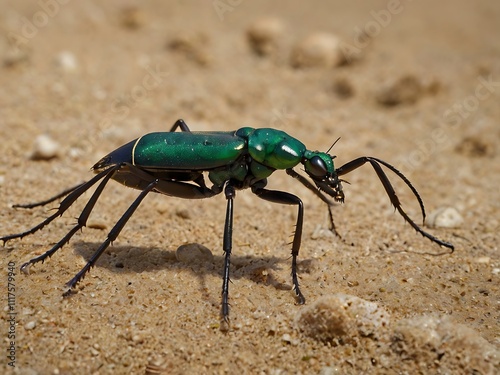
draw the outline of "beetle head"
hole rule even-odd
[[[306,151],[302,162],[305,168],[305,171],[314,182],[317,187],[338,202],[344,202],[344,197],[341,181],[338,177],[335,171],[333,160],[336,157],[326,153],[315,151]]]

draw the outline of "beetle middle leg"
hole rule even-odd
[[[221,315],[223,321],[221,327],[221,331],[227,331],[229,322],[229,286],[230,278],[229,274],[230,268],[230,258],[232,250],[233,215],[233,203],[235,195],[235,188],[228,182],[224,188],[224,192],[227,200],[227,205],[223,239],[223,250],[225,254],[223,272],[222,298]]]
[[[180,128],[182,132],[191,132],[191,131],[186,123],[182,119],[178,119],[174,124],[170,130],[170,132],[176,132],[174,131],[178,128]]]
[[[275,203],[298,206],[297,220],[292,243],[292,268],[291,273],[293,286],[296,296],[298,304],[305,304],[305,298],[300,290],[297,273],[297,258],[299,253],[301,242],[303,223],[303,217],[304,213],[303,204],[300,198],[292,194],[285,192],[265,189],[261,186],[255,185],[251,187],[253,193],[265,200]]]

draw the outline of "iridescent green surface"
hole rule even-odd
[[[159,132],[145,135],[139,139],[134,149],[133,162],[135,165],[147,168],[175,169],[180,170],[208,170],[233,163],[245,150],[246,146],[244,138],[235,136],[233,132]]]

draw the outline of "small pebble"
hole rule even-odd
[[[30,56],[30,51],[25,49],[17,48],[12,48],[7,51],[4,57],[3,62],[3,66],[7,68],[15,68],[19,66],[26,65],[30,62],[31,57]]]
[[[491,263],[490,262],[491,258],[487,256],[482,256],[484,257],[479,257],[474,259],[476,263],[485,264]]]
[[[346,99],[350,98],[355,94],[354,89],[350,81],[344,78],[340,78],[342,79],[337,79],[333,84],[332,88],[334,93],[341,99]]]
[[[25,327],[26,330],[31,330],[35,328],[36,327],[36,323],[35,321],[31,321],[27,323],[26,323],[24,327]]]
[[[314,33],[297,43],[292,51],[291,58],[291,65],[296,68],[319,67],[331,68],[340,65],[345,62],[345,59],[341,49],[340,40],[337,36],[329,33]]]
[[[334,233],[329,229],[319,224],[318,224],[311,235],[311,239],[315,240],[323,238],[331,238],[335,237]]]
[[[281,340],[287,343],[291,343],[292,341],[291,335],[289,334],[283,334],[281,339],[283,339]]]
[[[34,142],[33,151],[31,155],[31,159],[36,160],[48,160],[57,157],[60,149],[60,145],[49,136],[45,134],[42,134],[37,137]]]
[[[465,156],[470,157],[485,157],[494,155],[494,144],[487,140],[488,138],[483,139],[479,137],[467,136],[462,139],[460,143],[456,146],[455,151]]]
[[[179,209],[175,211],[175,215],[180,218],[183,219],[188,220],[186,219],[191,219],[192,216],[190,211],[186,209]]]
[[[283,21],[278,18],[270,17],[266,17],[255,20],[247,30],[247,38],[251,48],[257,54],[263,56],[269,55],[276,51],[279,47],[280,41],[284,35],[285,27]]]
[[[412,358],[422,371],[420,373],[427,373],[424,369],[428,369],[438,365],[441,371],[436,372],[454,374],[498,374],[499,354],[498,349],[482,337],[480,333],[458,322],[447,315],[423,315],[397,321],[393,328],[391,350],[400,358]]]
[[[132,6],[125,8],[121,11],[120,20],[121,25],[125,28],[132,30],[138,29],[142,27],[146,22],[146,17],[144,13],[141,9]]]
[[[76,70],[78,66],[76,57],[75,56],[72,52],[67,51],[63,51],[57,55],[55,61],[56,65],[63,69],[66,72],[72,72]]]
[[[95,229],[104,230],[107,228],[107,224],[104,220],[96,219],[92,219],[87,223],[87,227],[90,228]]]
[[[416,77],[412,75],[407,75],[383,84],[376,94],[376,99],[379,104],[390,107],[405,104],[414,104],[425,92],[424,88],[420,80]]]
[[[144,337],[142,335],[136,334],[132,336],[132,341],[136,344],[145,342],[144,341]]]
[[[434,211],[428,215],[425,221],[425,224],[432,227],[453,228],[460,227],[463,223],[463,219],[458,210],[453,207],[443,207]]]
[[[302,309],[297,315],[295,320],[297,328],[305,335],[322,342],[343,343],[353,342],[360,336],[376,338],[383,334],[383,329],[389,325],[390,321],[390,317],[389,313],[375,303],[353,296],[338,293],[340,294],[328,295],[321,297],[312,304]]]
[[[167,47],[171,50],[182,54],[187,58],[195,62],[201,66],[208,66],[212,61],[212,56],[208,53],[209,49],[210,39],[207,33],[190,31],[188,32],[183,32],[174,37],[168,44]]]
[[[206,247],[200,244],[194,243],[192,244],[180,245],[176,252],[176,259],[179,261],[188,264],[213,262],[213,255],[211,251]]]

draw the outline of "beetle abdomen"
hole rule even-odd
[[[103,170],[111,166],[116,165],[122,163],[132,163],[132,151],[137,140],[136,139],[120,147],[107,155],[98,161],[92,168],[92,169],[96,174]]]
[[[246,146],[246,140],[235,135],[234,132],[158,132],[147,134],[138,139],[132,151],[132,164],[146,168],[189,170],[208,170],[219,167],[228,165],[236,160],[245,152]]]

